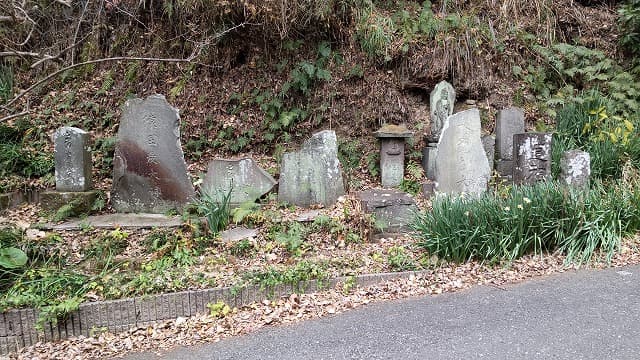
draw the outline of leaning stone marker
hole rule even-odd
[[[450,116],[444,125],[438,146],[438,152],[436,160],[436,190],[441,193],[454,194],[466,193],[479,194],[486,190],[490,174],[490,169],[486,154],[481,139],[481,130],[480,113],[476,107]]]
[[[171,209],[180,208],[194,198],[193,186],[188,175],[180,142],[179,115],[178,110],[170,106],[162,95],[152,95],[143,100],[138,98],[129,100],[125,103],[119,129],[114,159],[114,174],[112,196],[113,207],[119,212],[136,212],[163,213]]]
[[[588,187],[590,175],[590,153],[578,150],[571,150],[563,153],[560,163],[561,171],[560,180],[567,185],[575,187]]]
[[[412,137],[413,133],[408,130],[405,125],[385,125],[374,134],[380,139],[380,164],[382,187],[396,187],[400,185],[404,177],[404,157],[405,139]]]
[[[544,181],[550,178],[551,174],[551,156],[552,134],[548,133],[523,133],[514,135],[513,143],[514,147],[513,152],[514,157],[513,174],[513,180],[514,184],[523,184],[530,185],[540,181]]]
[[[321,204],[327,206],[334,204],[340,196],[344,194],[344,187],[341,167],[337,155],[337,140],[335,132],[330,130],[325,130],[315,134],[304,143],[300,151],[283,154],[279,183],[278,197],[280,201],[304,207],[316,204]]]
[[[430,94],[430,110],[431,132],[429,137],[429,141],[437,142],[440,137],[444,124],[449,116],[453,114],[456,97],[455,90],[452,85],[445,81],[442,81],[436,85],[434,89]]]
[[[92,186],[91,171],[92,167],[91,156],[91,151],[89,143],[90,137],[89,133],[74,127],[62,127],[55,132],[54,137],[54,149],[56,190],[63,192],[81,192],[89,190]]]
[[[251,201],[252,202],[256,200],[273,189],[277,182],[274,178],[261,168],[250,158],[245,158],[238,160],[215,159],[209,163],[208,170],[203,182],[202,187],[203,191],[215,199],[220,199],[231,191],[230,196],[230,203],[236,205]]]
[[[509,108],[500,110],[497,116],[496,123],[496,142],[497,154],[500,159],[507,160],[513,160],[513,134],[525,133],[524,124],[524,112],[521,108],[511,107]]]

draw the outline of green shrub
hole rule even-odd
[[[629,0],[619,8],[619,19],[618,23],[621,33],[620,44],[634,55],[640,55],[640,0]]]
[[[636,231],[640,225],[640,193],[638,186],[618,183],[606,188],[596,182],[590,190],[583,192],[568,190],[554,183],[543,183],[530,187],[515,187],[506,198],[488,194],[472,198],[440,197],[433,202],[433,211],[418,214],[414,227],[419,235],[419,245],[438,257],[459,262],[475,259],[492,262],[515,259],[525,254],[557,249],[567,255],[567,262],[585,262],[592,258],[595,250],[602,249],[610,259],[624,235]]]
[[[196,203],[196,208],[199,215],[206,218],[208,229],[214,236],[226,229],[229,223],[230,213],[230,202],[232,190],[231,188],[227,193],[221,193],[216,196],[206,192],[202,192],[201,197]]]

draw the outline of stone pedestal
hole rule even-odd
[[[531,185],[539,181],[547,181],[551,176],[551,156],[552,134],[548,133],[523,133],[521,134],[515,134],[513,140],[513,154],[514,158],[513,171],[513,182],[517,185],[523,184],[527,185]]]
[[[400,191],[388,189],[371,189],[357,194],[357,197],[360,201],[363,209],[366,213],[371,214],[375,217],[376,224],[374,226],[374,233],[394,233],[407,232],[411,230],[409,225],[413,220],[413,216],[417,210],[414,199],[409,195]]]
[[[396,187],[400,185],[404,177],[404,153],[405,139],[413,136],[413,133],[409,131],[405,126],[390,125],[386,125],[374,134],[380,139],[380,165],[382,186],[387,188]]]
[[[98,199],[99,191],[95,190],[94,191],[78,192],[66,192],[52,191],[40,193],[40,203],[43,210],[48,211],[56,211],[66,205],[70,206],[69,212],[75,216],[90,213],[96,200]]]
[[[565,152],[564,152],[560,162],[561,172],[560,177],[560,181],[569,186],[580,188],[588,188],[590,177],[590,153],[578,150],[570,150]]]
[[[427,147],[423,148],[423,156],[422,163],[426,178],[430,180],[435,180],[435,168],[437,153],[437,143],[429,143]]]

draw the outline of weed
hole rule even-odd
[[[217,318],[221,318],[225,317],[231,313],[232,309],[223,301],[219,301],[215,303],[209,303],[205,306],[210,310],[210,316]]]
[[[295,256],[300,256],[303,252],[304,238],[307,234],[307,230],[304,225],[297,222],[294,222],[289,224],[286,228],[277,232],[274,237],[277,242],[284,246],[287,251],[291,254]]]
[[[230,209],[230,204],[231,194],[233,190],[233,186],[230,186],[230,190],[226,194],[224,193],[213,195],[207,192],[203,192],[200,199],[196,203],[196,207],[198,214],[206,218],[208,230],[215,236],[229,225]]]
[[[243,239],[233,244],[230,249],[231,254],[237,256],[246,256],[250,254],[255,250],[254,245],[249,239]]]
[[[402,271],[415,270],[416,266],[413,260],[406,252],[405,248],[401,246],[394,246],[389,249],[387,253],[388,257],[388,262],[391,269],[395,271]]]

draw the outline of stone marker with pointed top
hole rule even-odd
[[[230,198],[230,204],[235,205],[241,204],[249,201],[253,202],[273,189],[277,183],[275,179],[259,166],[250,158],[244,158],[239,160],[215,159],[209,163],[208,170],[202,185],[202,190],[215,199],[220,199],[231,191]]]
[[[590,153],[578,150],[570,150],[564,152],[560,162],[561,173],[560,174],[560,180],[565,184],[573,187],[586,188],[589,186],[590,172]]]
[[[523,133],[514,135],[513,144],[514,147],[513,152],[514,159],[513,170],[513,182],[518,185],[522,184],[531,185],[537,182],[549,180],[551,176],[551,156],[552,134],[548,133]]]
[[[445,123],[438,146],[438,154],[436,160],[436,190],[441,193],[452,194],[479,194],[486,191],[490,173],[488,161],[481,139],[481,129],[480,114],[478,108],[473,108],[450,116]]]
[[[129,100],[125,103],[118,133],[114,159],[114,174],[112,196],[112,203],[117,212],[136,212],[163,213],[172,209],[179,209],[194,198],[194,189],[189,177],[180,143],[180,120],[178,110],[169,105],[163,95],[152,95],[143,100],[138,98]]]
[[[62,127],[55,132],[54,137],[54,149],[56,190],[63,192],[81,192],[90,190],[92,186],[91,171],[92,167],[90,142],[90,135],[86,131],[73,127]]]
[[[446,81],[442,81],[437,84],[430,94],[430,113],[431,131],[429,137],[428,135],[429,141],[437,142],[439,139],[446,119],[453,114],[456,97],[455,90],[451,84]]]
[[[325,130],[315,134],[303,144],[299,152],[290,152],[283,155],[279,181],[278,196],[279,201],[305,207],[316,204],[327,206],[334,204],[340,196],[344,194],[344,187],[341,167],[337,155],[338,146],[335,131]]]

